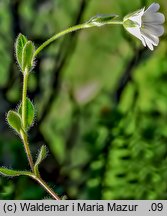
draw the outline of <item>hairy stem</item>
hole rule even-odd
[[[25,150],[32,172],[34,171],[34,166],[32,157],[31,152],[29,146],[27,134],[25,131],[26,131],[26,113],[27,105],[26,103],[27,91],[28,77],[29,73],[26,69],[23,73],[23,83],[22,100],[22,122],[23,130],[20,131],[21,137],[22,138]]]
[[[29,146],[27,135],[22,129],[20,132],[22,140],[23,140],[23,144],[24,144],[25,151],[27,155],[28,160],[31,168],[32,172],[34,171],[34,165],[31,153]]]
[[[27,90],[28,76],[28,72],[27,69],[24,73],[23,80],[23,84],[22,99],[22,118],[23,128],[25,131],[26,127],[26,104]]]
[[[31,176],[47,191],[55,200],[61,200],[59,196],[48,186],[46,182],[44,182],[41,178],[34,175],[35,176]]]
[[[34,174],[34,169],[34,165],[31,153],[28,142],[27,134],[22,130],[20,132],[24,145],[27,156],[31,169],[33,173],[33,175],[30,176],[37,181],[55,200],[60,200],[60,198],[47,184],[47,183],[42,180],[41,177]]]
[[[34,170],[34,165],[33,160],[29,146],[27,133],[26,130],[26,113],[27,105],[26,103],[27,91],[28,77],[29,73],[26,69],[23,74],[23,84],[22,101],[22,123],[23,129],[20,130],[20,134],[23,141],[24,146],[25,150],[29,163],[30,166],[33,174],[31,177],[37,181],[54,199],[59,200],[61,200],[60,199],[48,185],[41,179],[40,174],[39,176],[35,175]]]

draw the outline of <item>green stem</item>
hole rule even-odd
[[[22,129],[20,132],[22,140],[23,140],[23,144],[24,144],[25,151],[27,155],[28,160],[31,168],[32,172],[34,172],[34,165],[31,153],[29,146],[28,140],[26,132],[25,133]]]
[[[60,197],[48,186],[46,182],[44,182],[40,176],[41,175],[37,176],[34,172],[34,165],[31,153],[28,142],[28,140],[26,132],[25,133],[22,129],[20,132],[22,140],[23,140],[23,144],[24,144],[25,151],[27,155],[28,160],[32,171],[32,175],[29,176],[31,177],[37,181],[55,200],[60,200]]]
[[[22,100],[22,118],[23,130],[20,131],[21,137],[22,138],[25,150],[25,151],[27,155],[28,160],[32,171],[34,171],[34,166],[32,157],[31,152],[29,146],[27,135],[26,130],[26,111],[27,107],[26,103],[27,91],[28,77],[29,73],[26,69],[23,73],[23,83]]]
[[[29,71],[25,70],[27,71],[24,71],[23,85],[22,100],[22,116],[23,130],[20,131],[21,138],[22,138],[29,163],[33,174],[31,177],[37,181],[54,199],[59,200],[60,200],[60,198],[47,184],[47,183],[42,180],[40,176],[34,175],[34,165],[31,153],[29,146],[27,134],[25,131],[26,131],[26,105],[27,89],[28,77]],[[47,46],[54,41],[62,36],[63,36],[71,32],[86,28],[94,27],[97,26],[92,23],[83,23],[85,24],[80,24],[69,28],[55,35],[46,41],[36,50],[34,54],[34,58]],[[104,25],[107,24],[122,24],[122,22],[118,21],[113,21],[109,22],[103,23]]]
[[[27,155],[28,160],[32,171],[32,175],[29,176],[31,177],[37,181],[55,200],[60,200],[60,198],[47,184],[47,183],[42,180],[40,176],[35,175],[34,170],[34,165],[31,153],[28,142],[28,140],[26,132],[25,133],[22,129],[20,132],[22,140],[23,140],[23,144],[24,144],[25,151]]]
[[[123,23],[123,21],[111,21],[104,24],[115,24],[122,25]]]
[[[23,85],[22,100],[22,118],[23,128],[25,131],[26,127],[26,104],[27,90],[28,76],[28,71],[26,71],[24,72],[23,81]]]
[[[34,55],[34,57],[38,55],[41,50],[42,50],[51,43],[62,36],[69,33],[77,30],[91,27],[94,27],[87,23],[83,23],[85,24],[80,24],[69,28],[65,30],[64,30],[61,32],[57,34],[56,34],[43,43],[35,52]]]
[[[61,200],[59,196],[48,186],[46,182],[44,182],[41,178],[34,175],[32,176],[46,191],[56,200]]]
[[[27,89],[28,79],[29,71],[27,70],[25,70],[23,74],[23,84],[22,101],[22,123],[23,129],[20,130],[20,134],[23,141],[24,146],[28,161],[31,168],[33,174],[30,176],[34,179],[55,199],[57,200],[61,200],[60,199],[57,194],[55,194],[53,190],[41,179],[40,174],[39,176],[35,175],[34,170],[34,165],[33,160],[29,146],[27,133],[26,130],[26,115],[27,103],[26,105]]]
[[[84,23],[82,24],[76,25],[65,30],[64,30],[61,32],[57,34],[56,34],[43,43],[39,48],[35,51],[34,56],[35,57],[47,46],[54,41],[59,38],[71,32],[72,32],[83,29],[88,28],[94,27],[97,26],[92,23]],[[120,21],[112,21],[110,22],[103,23],[105,24],[103,25],[108,24],[121,24],[124,22]]]

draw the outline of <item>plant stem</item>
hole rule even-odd
[[[34,178],[47,192],[56,200],[61,200],[59,196],[48,186],[46,182],[44,182],[41,178],[34,175],[31,177]]]
[[[34,171],[34,166],[32,157],[31,152],[29,146],[27,135],[25,131],[26,131],[26,111],[27,107],[26,100],[27,94],[27,90],[28,76],[29,74],[27,70],[26,69],[23,73],[23,83],[22,100],[22,118],[23,130],[20,131],[21,137],[22,138],[25,150],[32,172]]]
[[[27,90],[28,76],[29,75],[27,69],[24,73],[23,78],[23,85],[22,100],[22,118],[23,128],[25,131],[26,127],[26,107],[27,109],[26,104]]]
[[[31,153],[29,146],[27,135],[22,129],[20,132],[22,140],[23,140],[23,142],[26,154],[27,154],[27,156],[31,169],[33,173],[34,171],[34,165]]]
[[[48,45],[60,37],[71,32],[82,29],[86,28],[93,27],[93,26],[87,23],[83,23],[85,24],[80,24],[69,28],[65,30],[64,30],[61,32],[57,34],[56,34],[43,43],[35,52],[34,55],[34,57],[37,56],[38,53],[42,51],[40,50],[42,50]]]
[[[27,70],[26,69],[23,73],[23,83],[22,100],[22,118],[23,130],[20,131],[21,137],[22,138],[25,150],[25,151],[27,155],[28,160],[32,171],[34,171],[34,166],[32,157],[31,152],[29,146],[27,135],[25,131],[26,131],[26,111],[27,107],[26,103],[27,91],[28,75],[29,74]]]
[[[31,153],[28,142],[28,140],[26,132],[25,133],[22,129],[20,132],[24,145],[28,160],[32,171],[32,175],[29,176],[31,177],[37,181],[55,200],[61,200],[59,196],[47,185],[47,183],[42,180],[40,176],[35,175],[34,170],[34,165]]]
[[[123,23],[123,21],[111,21],[109,22],[104,23],[107,24],[117,24],[122,25]]]
[[[39,47],[38,48],[35,52],[34,54],[34,58],[47,46],[54,41],[62,36],[64,36],[66,34],[79,30],[92,27],[97,27],[97,26],[91,23],[84,23],[82,24],[76,25],[62,31],[57,34],[56,34],[50,38],[46,41]],[[123,22],[121,21],[109,21],[111,22],[107,22],[105,23],[104,21],[103,25],[108,24],[123,24]]]
[[[56,200],[60,200],[60,197],[48,186],[46,182],[45,182],[41,179],[40,174],[38,177],[34,172],[34,165],[33,160],[29,146],[27,134],[26,129],[26,112],[27,106],[26,102],[27,92],[27,87],[29,71],[27,70],[25,70],[23,74],[24,78],[23,79],[23,83],[22,102],[22,119],[23,129],[21,129],[20,134],[23,141],[25,150],[31,169],[33,173],[31,176],[34,179]],[[44,48],[57,39],[62,36],[68,33],[82,29],[92,27],[97,26],[91,23],[83,23],[85,24],[80,24],[69,28],[55,35],[43,43],[35,52],[33,58],[35,58]],[[122,24],[122,22],[118,21],[110,21],[112,22],[107,22],[103,24]]]
[[[24,146],[25,150],[33,175],[30,176],[41,184],[40,185],[55,199],[57,200],[61,200],[60,199],[54,192],[41,178],[41,177],[34,174],[34,165],[33,160],[29,146],[27,133],[26,130],[26,112],[27,106],[26,101],[27,93],[27,89],[28,77],[29,73],[26,69],[23,74],[23,84],[22,101],[22,119],[23,129],[20,130],[20,134],[23,141]]]

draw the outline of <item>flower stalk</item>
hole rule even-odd
[[[92,22],[88,22],[86,23],[85,23],[73,26],[60,32],[57,34],[56,34],[43,43],[42,45],[37,48],[34,54],[34,58],[35,57],[47,46],[59,38],[69,33],[83,29],[94,27],[99,25],[96,25]],[[106,22],[101,22],[101,25],[98,26],[100,26],[108,24],[123,24],[123,22],[121,21],[108,21]]]
[[[57,34],[56,34],[43,43],[40,47],[37,48],[34,54],[34,57],[36,57],[39,53],[40,52],[47,46],[54,41],[59,38],[71,32],[77,31],[77,30],[89,28],[94,26],[91,25],[86,23],[83,24],[80,24],[69,28],[65,30],[64,30],[61,32]]]

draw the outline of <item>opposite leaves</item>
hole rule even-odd
[[[27,40],[27,39],[24,35],[20,34],[19,35],[16,40],[15,48],[16,52],[16,58],[18,63],[20,67],[22,72],[24,73],[26,70],[29,71],[32,69],[33,65],[33,57],[35,50],[35,48],[32,42]]]

